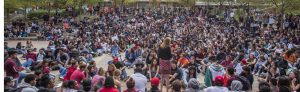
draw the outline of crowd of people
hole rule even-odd
[[[78,21],[76,17],[55,17],[50,20],[40,24],[36,21],[25,23],[20,21],[5,25],[5,38],[22,37],[33,30],[40,34],[39,39],[49,40],[49,44],[46,48],[36,49],[34,45],[31,41],[27,41],[25,46],[21,42],[15,47],[8,46],[8,42],[5,42],[5,82],[4,84],[5,92],[78,92],[171,92],[210,92],[249,91],[257,89],[261,92],[300,92],[300,24],[300,20],[299,16],[286,16],[284,21],[280,22],[281,15],[277,15],[272,13],[263,13],[252,11],[246,16],[240,16],[238,19],[234,18],[234,9],[224,12],[223,18],[216,15],[208,15],[206,10],[199,7],[191,8],[110,8],[100,9],[99,13],[95,13],[97,18],[93,19],[87,17]],[[104,54],[110,54],[113,60],[107,62],[108,69],[97,67],[97,62],[106,62],[94,60],[93,58]],[[59,70],[59,79],[63,83],[58,89],[54,83],[57,76],[50,71]],[[256,77],[259,82],[259,87],[254,89],[252,86]],[[126,69],[134,68],[134,74],[128,75]],[[21,55],[26,61],[22,64],[17,55]],[[121,87],[124,81],[128,89],[122,91]],[[199,81],[200,75],[204,75],[204,84]],[[146,87],[149,80],[151,84],[151,88]],[[125,58],[121,58],[121,53],[125,53]]]

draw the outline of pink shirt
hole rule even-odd
[[[84,71],[79,70],[75,70],[72,74],[70,78],[70,80],[76,80],[79,85],[81,82],[85,77]]]

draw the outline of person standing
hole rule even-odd
[[[162,79],[163,80],[161,82],[165,81],[166,83],[166,87],[170,86],[169,85],[169,77],[168,79],[170,72],[171,74],[171,63],[170,61],[172,57],[170,43],[171,45],[171,38],[167,37],[168,38],[165,38],[163,42],[160,46],[158,50],[158,55],[159,63],[160,71],[159,69]],[[163,87],[163,86],[164,85],[161,85],[161,91]],[[166,91],[167,92],[168,92],[168,87]],[[160,83],[162,84],[164,83]]]

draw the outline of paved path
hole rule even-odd
[[[112,60],[111,56],[106,54],[103,55],[98,57],[95,57],[94,60],[96,61],[97,67],[104,67],[102,68],[107,69],[107,61],[108,61]],[[48,41],[32,41],[33,44],[35,48],[39,49],[42,48],[46,48],[48,44]],[[18,42],[22,42],[22,45],[26,45],[26,41],[5,41],[8,42],[8,46],[11,47],[15,47]],[[258,83],[255,77],[255,80],[253,84],[253,88],[255,88],[251,91],[249,92],[256,92],[258,87]],[[204,76],[201,74],[200,74],[198,79],[200,83],[204,83]],[[133,74],[133,69],[127,69],[126,67],[126,70],[129,76],[132,74]],[[126,84],[124,81],[121,86],[122,86],[122,91],[126,89]],[[59,74],[58,71],[52,71],[51,73],[55,74]],[[147,88],[149,89],[151,85],[150,84],[148,81]],[[124,54],[121,54],[122,58],[124,58]],[[58,83],[59,83],[59,81],[55,81]],[[24,60],[20,61],[23,62],[24,62]]]

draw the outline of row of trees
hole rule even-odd
[[[172,5],[175,2],[187,7],[191,7],[195,5],[197,1],[198,2],[206,2],[209,7],[209,3],[219,3],[219,6],[222,11],[223,7],[223,6],[225,2],[227,2],[231,5],[236,4],[249,6],[254,7],[267,7],[271,9],[281,13],[298,12],[300,11],[300,0],[163,0],[166,2]],[[98,5],[104,2],[104,0],[5,0],[4,3],[5,13],[7,18],[9,18],[9,13],[11,13],[16,10],[24,10],[24,14],[26,18],[26,10],[27,8],[38,9],[36,8],[47,10],[48,10],[49,13],[51,10],[58,10],[71,6],[82,9],[83,5],[94,5],[98,4]],[[115,6],[122,6],[134,3],[139,0],[111,0],[112,4]],[[149,4],[156,5],[154,6],[159,6],[162,1],[162,0],[149,0]]]

